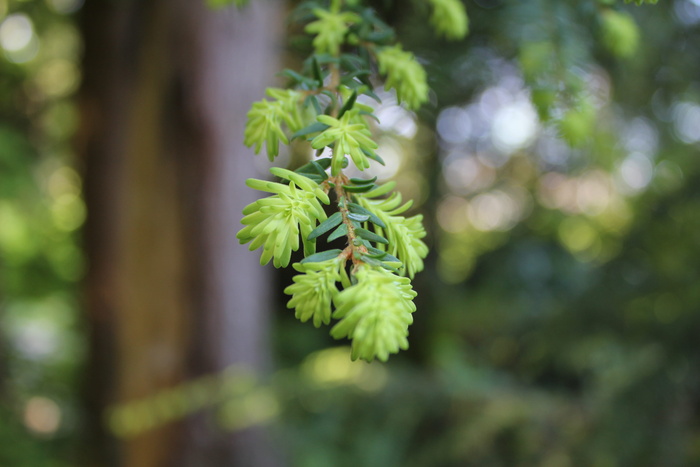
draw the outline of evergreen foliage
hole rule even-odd
[[[331,330],[332,337],[352,339],[352,358],[387,360],[388,356],[408,347],[408,328],[415,308],[410,278],[422,270],[428,248],[422,240],[426,234],[420,214],[406,219],[402,215],[412,204],[402,204],[400,193],[394,192],[384,199],[375,199],[390,193],[394,184],[375,185],[376,179],[350,179],[343,171],[351,162],[360,172],[368,169],[372,161],[383,164],[367,118],[375,118],[372,107],[357,101],[362,94],[376,99],[370,77],[375,66],[386,79],[385,88],[395,90],[398,99],[410,109],[418,109],[428,98],[426,72],[411,53],[392,41],[394,33],[372,10],[355,1],[333,0],[329,3],[310,1],[298,5],[299,14],[313,20],[305,26],[305,31],[313,35],[313,52],[306,75],[288,69],[284,73],[294,81],[294,90],[269,89],[267,95],[275,100],[256,101],[248,115],[244,141],[259,153],[264,145],[271,161],[279,154],[279,143],[288,144],[291,139],[304,138],[320,153],[329,147],[332,157],[315,160],[295,172],[273,168],[272,173],[283,179],[283,183],[248,180],[249,187],[274,194],[245,207],[243,222],[246,226],[237,235],[242,243],[250,243],[251,250],[262,247],[261,265],[273,260],[275,267],[286,267],[303,240],[305,260],[293,266],[299,273],[285,292],[293,296],[288,304],[301,321],[313,320],[314,325],[329,324],[332,318],[341,320]],[[457,0],[430,0],[433,10],[432,22],[438,32],[449,39],[461,39],[467,32],[466,10]],[[329,242],[342,237],[346,238],[346,248],[316,253],[316,239],[326,235]],[[329,193],[333,196],[336,212],[328,218],[318,201],[329,204]]]

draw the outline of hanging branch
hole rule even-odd
[[[330,332],[335,339],[347,338],[352,341],[352,358],[387,360],[389,355],[408,348],[408,328],[413,319],[415,293],[410,281],[422,268],[428,249],[423,240],[426,234],[420,215],[406,217],[402,215],[413,203],[404,203],[393,182],[378,185],[375,178],[349,178],[344,171],[351,164],[363,172],[373,163],[382,164],[367,118],[377,119],[373,107],[359,102],[357,97],[365,95],[379,102],[372,85],[375,69],[385,81],[385,88],[394,90],[400,103],[415,110],[428,100],[428,89],[425,71],[412,54],[396,43],[394,31],[377,16],[375,11],[356,0],[332,0],[328,2],[306,1],[297,8],[297,16],[311,19],[304,31],[313,35],[313,54],[307,59],[304,71],[286,70],[282,73],[293,81],[293,89],[267,89],[267,99],[256,102],[248,114],[245,142],[259,153],[264,147],[271,162],[279,154],[279,143],[288,144],[293,139],[304,139],[320,154],[329,147],[331,156],[315,160],[293,172],[282,168],[272,168],[271,173],[279,178],[279,183],[250,179],[247,186],[272,194],[246,206],[242,223],[246,226],[236,235],[242,243],[250,243],[251,251],[262,247],[261,265],[272,260],[275,267],[287,267],[291,260],[291,254],[303,245],[304,259],[292,266],[300,273],[284,291],[292,297],[288,304],[302,322],[311,320],[316,327],[336,321]],[[463,38],[467,31],[467,15],[460,0],[427,0],[432,9],[431,21],[438,33],[450,39]],[[345,248],[317,251],[317,240],[323,237],[329,242],[345,237]],[[322,206],[332,203],[336,212],[328,217]]]

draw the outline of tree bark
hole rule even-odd
[[[268,360],[267,325],[269,305],[269,277],[257,264],[257,257],[235,240],[242,208],[256,196],[244,186],[245,178],[255,175],[250,152],[241,144],[246,113],[253,100],[259,99],[275,70],[281,11],[272,1],[255,2],[245,10],[207,11],[203,0],[98,0],[85,3],[82,20],[85,46],[83,86],[81,96],[83,125],[79,140],[84,166],[84,189],[89,213],[84,236],[89,266],[85,287],[91,349],[86,396],[89,408],[92,453],[88,465],[142,467],[179,466],[276,466],[272,450],[260,429],[222,435],[201,417],[157,428],[132,439],[117,440],[105,432],[102,415],[106,406],[147,397],[204,373],[215,372],[237,362],[256,372],[264,371]]]

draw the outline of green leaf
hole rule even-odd
[[[355,203],[348,203],[348,208],[352,213],[369,216],[369,220],[376,225],[382,228],[387,228],[386,224],[378,217],[374,213]]]
[[[350,181],[355,185],[359,185],[372,184],[377,181],[377,176],[376,176],[371,179],[350,178]]]
[[[303,104],[305,108],[308,107],[309,103],[313,106],[315,111],[317,114],[321,114],[322,112],[317,96],[313,95],[310,95],[305,99]]]
[[[379,44],[385,44],[389,42],[393,41],[395,36],[394,31],[389,29],[390,30],[379,31],[373,32],[365,36],[365,40]]]
[[[316,161],[312,161],[311,163],[312,165],[316,170],[319,175],[324,176],[324,180],[326,176],[327,178],[327,174],[325,171],[324,167]],[[327,159],[330,160],[332,159]]]
[[[329,128],[329,125],[324,124],[320,122],[316,122],[294,133],[290,138],[293,139],[315,133],[321,132]]]
[[[399,269],[395,267],[385,263],[386,260],[381,261],[370,256],[366,255],[361,255],[360,260],[372,266],[379,267],[389,270],[395,273],[399,273]]]
[[[361,115],[369,116],[371,118],[377,122],[377,123],[381,123],[379,119],[376,115],[372,113],[367,111],[362,110],[358,113]]]
[[[367,157],[373,160],[374,160],[384,166],[386,165],[384,161],[380,156],[373,152],[367,150],[363,148],[362,151]]]
[[[360,228],[356,228],[355,233],[360,237],[372,242],[380,243],[385,244],[389,244],[388,240],[385,238],[370,231]]]
[[[370,256],[377,259],[381,259],[382,261],[391,262],[402,262],[394,256],[389,254],[385,251],[372,247],[368,247],[368,252],[372,254],[368,256]]]
[[[303,176],[310,179],[316,183],[319,184],[323,183],[327,178],[327,175],[326,177],[312,173],[301,173],[299,174]]]
[[[316,81],[310,78],[306,77],[295,71],[290,69],[285,69],[279,74],[286,77],[290,78],[296,82],[305,84],[316,87]]]
[[[348,215],[349,219],[359,222],[365,222],[369,220],[371,216],[359,214],[349,213]]]
[[[343,54],[340,58],[340,63],[343,68],[349,70],[368,69],[369,67],[368,62],[364,60],[356,55],[347,54]]]
[[[359,259],[368,264],[372,266],[378,267],[382,267],[384,266],[382,262],[369,256],[365,255],[361,255]]]
[[[363,94],[367,95],[376,101],[376,102],[381,103],[382,101],[380,97],[374,93],[371,87],[367,85],[364,81],[364,77],[362,75],[357,78],[363,80],[363,82],[359,82],[353,79],[345,83],[349,88],[354,89],[360,89],[359,94]]]
[[[312,69],[314,76],[314,78],[318,81],[318,85],[319,87],[323,86],[324,79],[322,71],[320,66],[316,57],[314,56],[312,59]]]
[[[321,262],[333,259],[339,256],[343,251],[339,249],[330,250],[314,254],[301,260],[300,262],[303,263]]]
[[[348,227],[346,224],[342,224],[328,237],[327,241],[330,242],[339,238],[347,235],[348,233]]]
[[[302,166],[295,170],[296,173],[304,174],[321,175],[325,175],[325,169],[330,168],[331,158],[323,158],[316,160],[312,161]]]
[[[342,221],[342,216],[340,212],[337,212],[331,216],[314,229],[307,237],[310,240],[314,239],[324,234],[340,224]]]
[[[343,185],[343,189],[348,192],[353,193],[363,193],[371,190],[376,187],[374,186],[376,185],[363,185],[359,186],[349,185]]]
[[[357,91],[353,91],[352,95],[349,97],[340,110],[337,118],[340,119],[344,114],[346,112],[352,108],[357,98]]]

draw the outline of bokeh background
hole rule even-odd
[[[432,91],[430,104],[417,113],[407,112],[386,92],[377,111],[379,152],[388,165],[372,169],[382,179],[393,178],[425,217],[431,251],[425,271],[415,279],[418,310],[411,330],[410,349],[383,363],[351,362],[346,344],[294,319],[282,292],[292,273],[257,266],[258,256],[236,242],[240,209],[257,195],[242,185],[245,177],[265,174],[266,162],[241,145],[247,107],[263,96],[264,86],[285,82],[274,74],[284,67],[299,68],[308,41],[285,19],[292,4],[259,0],[242,10],[197,0],[0,0],[0,465],[9,467],[156,466],[481,466],[603,467],[700,465],[700,345],[700,0],[668,0],[641,6],[606,0],[467,0],[471,34],[462,42],[435,39],[420,1],[375,1],[402,41],[427,68]],[[294,146],[281,162],[294,168],[310,156],[308,147]]]

